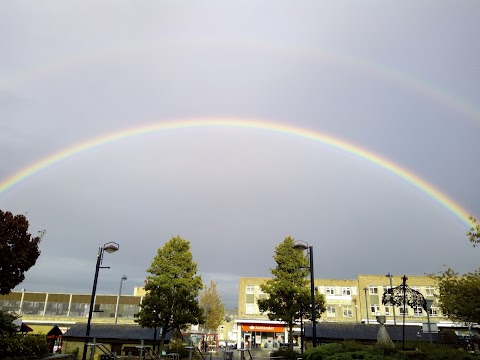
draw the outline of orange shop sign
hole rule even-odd
[[[254,324],[244,323],[242,324],[241,325],[241,330],[244,331],[268,332],[283,332],[285,331],[285,327],[284,325],[272,324]]]

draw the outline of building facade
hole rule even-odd
[[[64,325],[64,327],[79,322],[86,322],[88,317],[91,295],[67,293],[30,292],[23,291],[19,292],[12,292],[6,295],[0,296],[0,310],[14,313],[21,316],[25,323],[53,324]],[[94,307],[92,318],[92,323],[110,323],[114,322],[116,317],[118,323],[129,324],[134,324],[134,315],[139,312],[144,293],[141,295],[134,293],[134,295],[97,295],[95,296]],[[117,299],[119,304],[117,310]]]
[[[317,321],[322,322],[357,323],[376,323],[376,315],[386,315],[387,324],[402,323],[405,310],[405,323],[420,325],[427,322],[429,316],[431,322],[447,326],[450,322],[440,311],[436,293],[436,285],[435,280],[428,276],[407,276],[407,285],[413,289],[418,291],[428,300],[433,301],[428,316],[422,308],[413,309],[407,306],[406,308],[382,304],[382,297],[384,293],[390,286],[390,276],[380,275],[358,275],[356,279],[314,279],[315,290],[323,295],[326,301],[326,310]],[[252,320],[268,319],[265,314],[261,314],[258,307],[257,301],[268,296],[262,292],[260,285],[264,283],[269,278],[240,278],[239,282],[238,303],[238,312],[239,319]],[[391,282],[393,288],[402,284],[402,275],[391,275]]]

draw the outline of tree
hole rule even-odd
[[[24,273],[32,267],[35,263],[40,254],[39,248],[39,244],[46,231],[40,231],[37,237],[33,237],[28,231],[29,223],[24,215],[14,215],[10,212],[0,210],[0,294],[5,295],[11,292],[14,287],[22,282],[25,278]]]
[[[147,278],[145,287],[146,295],[141,305],[141,309],[137,315],[136,321],[143,327],[148,327],[161,330],[160,341],[160,351],[162,350],[166,334],[170,331],[179,330],[189,324],[197,324],[201,318],[202,312],[196,299],[202,286],[201,277],[197,275],[197,264],[193,260],[189,242],[177,236],[171,238],[163,247],[158,249],[157,254],[147,272],[151,274]]]
[[[215,330],[222,324],[225,318],[225,309],[220,295],[218,292],[216,283],[213,281],[211,281],[209,286],[205,286],[204,290],[200,293],[199,302],[201,308],[203,309],[205,317],[205,329]]]
[[[19,318],[18,317],[18,316],[10,314],[6,312],[2,311],[0,311],[0,338],[3,334],[3,336],[10,336],[14,335],[17,331],[17,326],[15,325],[13,321]]]
[[[452,321],[480,323],[480,309],[477,305],[477,302],[480,297],[480,269],[463,275],[460,275],[450,268],[438,275],[432,275],[438,284],[440,308]],[[478,246],[480,242],[480,225],[474,217],[470,216],[472,224],[470,231],[465,233],[474,247]]]
[[[478,246],[480,243],[480,225],[477,221],[472,215],[468,218],[471,220],[472,224],[470,231],[466,233],[467,236],[474,247]]]
[[[307,279],[309,262],[305,255],[294,248],[295,242],[294,238],[290,237],[286,237],[275,249],[275,253],[273,257],[276,262],[276,268],[271,270],[273,278],[261,285],[262,291],[269,296],[267,298],[258,300],[258,305],[261,312],[267,314],[270,320],[276,320],[283,321],[287,324],[290,350],[293,350],[293,326],[303,313],[306,318],[311,311],[311,301],[309,287],[309,280]],[[318,318],[325,309],[325,301],[322,295],[316,293],[316,317]]]
[[[450,268],[437,276],[432,277],[437,280],[438,285],[440,308],[451,320],[461,322],[471,322],[480,323],[480,308],[478,305],[478,299],[480,299],[480,268],[474,272],[465,274],[461,276]]]

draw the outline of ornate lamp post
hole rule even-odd
[[[406,283],[408,278],[404,275],[402,278],[402,284],[396,287],[385,290],[382,299],[382,304],[385,305],[390,304],[399,306],[403,305],[403,330],[402,349],[404,349],[405,341],[405,322],[406,304],[415,309],[421,307],[427,312],[427,303],[423,295],[419,292],[415,290],[410,288]]]
[[[316,315],[315,296],[314,275],[313,252],[313,246],[309,246],[306,242],[296,242],[293,247],[298,250],[303,250],[301,251],[307,250],[309,257],[309,265],[311,292],[311,304],[312,310],[311,308],[312,318],[312,347],[316,347],[317,343],[316,322]]]
[[[82,356],[82,360],[86,360],[87,351],[90,334],[91,322],[94,305],[97,284],[99,271],[100,268],[110,268],[101,266],[104,252],[111,253],[116,252],[119,248],[119,244],[114,242],[109,242],[100,247],[99,248],[98,252],[94,279],[91,297],[89,312],[88,318],[85,338],[84,343],[84,347]]]

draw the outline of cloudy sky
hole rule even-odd
[[[451,267],[463,273],[476,269],[480,253],[466,239],[466,213],[480,218],[480,143],[480,52],[479,1],[117,1],[59,1],[23,2],[6,0],[0,3],[0,209],[28,216],[31,232],[46,229],[39,260],[16,290],[90,293],[98,247],[111,240],[120,244],[119,252],[105,256],[97,293],[117,294],[122,274],[128,277],[122,292],[131,295],[134,286],[141,286],[158,248],[176,234],[191,242],[192,252],[205,283],[215,280],[228,307],[236,306],[239,276],[270,276],[274,248],[289,234],[314,246],[315,276],[320,278],[353,278],[358,274],[424,275]],[[417,179],[413,183],[391,170],[400,167]],[[126,136],[101,143],[107,136],[124,131]],[[158,130],[135,134],[132,130],[150,126]],[[7,180],[26,171],[7,186]],[[254,124],[268,124],[263,130]],[[440,195],[452,202],[439,200]]]

